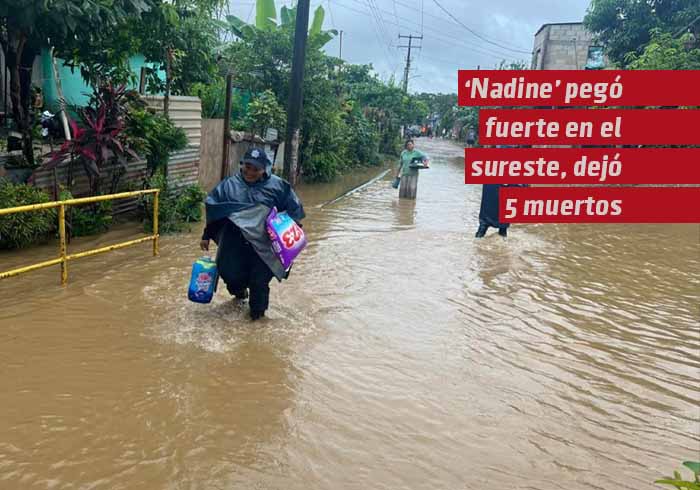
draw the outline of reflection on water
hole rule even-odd
[[[0,284],[0,488],[219,489],[251,488],[266,489],[473,489],[506,488],[628,489],[651,488],[654,479],[679,467],[681,461],[700,458],[700,418],[699,231],[698,225],[513,225],[506,241],[494,234],[475,241],[480,189],[463,185],[462,150],[447,142],[419,140],[418,146],[432,156],[432,168],[421,173],[417,201],[399,201],[389,176],[331,205],[319,207],[380,172],[377,168],[332,184],[300,188],[309,215],[305,227],[311,241],[286,284],[274,284],[269,318],[253,325],[245,317],[246,308],[220,290],[211,306],[186,302],[186,286],[200,231],[162,238],[162,256],[153,259],[147,245],[71,263],[71,284],[61,289],[57,269],[42,270]],[[76,240],[70,250],[81,250],[135,236],[141,228],[127,224],[104,237]],[[55,255],[54,245],[19,254],[0,254],[1,270]]]

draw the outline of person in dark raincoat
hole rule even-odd
[[[476,238],[480,238],[484,237],[489,227],[497,228],[500,236],[507,237],[507,231],[510,225],[509,223],[503,223],[499,222],[499,190],[504,187],[527,187],[527,184],[484,184],[482,188],[482,194],[479,218],[479,227],[476,234]]]
[[[475,236],[476,238],[480,238],[484,237],[489,227],[497,228],[500,236],[507,237],[507,231],[510,225],[509,223],[499,223],[499,190],[503,187],[528,187],[528,184],[484,184],[482,188],[482,194],[479,218],[479,227]],[[518,146],[506,145],[497,145],[496,148],[515,148]]]
[[[269,305],[269,284],[273,277],[280,281],[288,276],[289,271],[284,269],[280,261],[271,248],[271,242],[266,230],[266,219],[273,206],[280,212],[285,212],[301,226],[300,222],[305,216],[303,206],[288,182],[272,174],[271,169],[272,165],[264,150],[255,147],[246,153],[241,163],[241,171],[224,180],[210,193],[205,201],[207,223],[199,246],[204,250],[209,250],[210,239],[218,244],[216,259],[219,275],[232,295],[239,299],[249,298],[251,320],[262,318]]]

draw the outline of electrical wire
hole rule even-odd
[[[434,3],[444,12],[457,23],[469,32],[483,41],[488,43],[510,51],[522,53],[527,54],[532,54],[532,52],[523,50],[510,48],[504,45],[495,42],[488,39],[472,29],[458,19],[450,12],[441,5],[438,0],[433,0]]]
[[[327,0],[327,3],[329,14],[331,18],[331,24],[333,29],[336,29],[334,18],[331,7],[331,0]]]
[[[425,16],[433,18],[459,27],[464,29],[464,25],[460,21],[456,21],[452,18],[440,16],[426,12]],[[411,9],[415,8],[415,6],[401,2],[400,0],[396,0],[396,3],[401,6]],[[524,50],[524,48],[520,47],[513,47],[514,45],[500,41],[510,46],[511,49]],[[489,38],[489,36],[481,35],[486,38]],[[490,39],[495,39],[494,37]]]
[[[455,41],[455,37],[446,37],[440,33],[436,33],[431,36],[437,36],[450,41],[454,44],[458,44],[469,47],[471,49],[480,49],[483,51],[491,50],[487,52],[489,52],[496,56],[503,58],[508,58],[514,56],[510,53],[506,53],[494,51],[493,48],[488,47],[484,47],[481,45],[474,44],[473,42],[461,40],[462,41]],[[420,24],[416,22],[406,18],[398,17],[407,23],[415,26],[420,28]],[[360,4],[364,6],[365,4],[360,0],[348,0]],[[351,8],[341,4],[340,5],[351,10]]]
[[[451,47],[460,46],[464,47],[474,52],[500,60],[512,58],[512,54],[498,52],[490,50],[487,48],[478,47],[465,41],[458,41],[453,37],[448,37],[431,31],[431,38],[446,45],[453,46]],[[366,10],[360,10],[339,2],[336,0],[336,6],[367,16],[370,15]],[[405,18],[400,18],[409,24],[419,25]],[[358,3],[362,3],[358,0],[349,0]],[[398,25],[394,23],[393,25]]]

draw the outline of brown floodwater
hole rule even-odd
[[[400,202],[388,176],[330,205],[320,206],[379,172],[375,169],[331,184],[300,188],[309,215],[304,225],[311,241],[286,283],[273,285],[270,317],[255,324],[246,319],[247,308],[229,298],[222,287],[211,305],[189,303],[185,294],[192,262],[198,255],[199,225],[191,233],[163,237],[160,257],[152,258],[148,244],[70,263],[70,284],[62,289],[56,267],[0,282],[0,489],[293,489],[605,489],[654,489],[653,480],[680,468],[682,460],[700,460],[700,227],[696,225],[513,225],[507,241],[491,233],[484,240],[474,240],[481,188],[463,185],[463,150],[449,142],[420,140],[417,146],[432,155],[432,169],[421,173],[417,202]],[[106,235],[73,241],[71,252],[138,236],[140,225],[123,225]],[[0,256],[2,270],[56,255],[54,245]]]

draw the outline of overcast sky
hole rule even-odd
[[[457,69],[493,68],[503,60],[512,61],[523,60],[529,67],[534,35],[543,23],[580,22],[591,0],[311,0],[312,11],[321,4],[326,11],[324,28],[343,30],[342,58],[348,62],[362,64],[371,64],[382,79],[387,80],[393,75],[398,81],[402,80],[407,50],[397,47],[408,43],[407,39],[398,40],[398,35],[423,35],[423,40],[414,42],[423,48],[412,52],[412,66],[409,84],[410,92],[456,92],[456,73]],[[254,2],[250,0],[230,0],[230,11],[244,20],[254,21]],[[338,36],[325,47],[328,54],[339,55],[340,40]],[[290,6],[294,0],[277,0],[278,10],[283,4]],[[466,27],[449,18],[448,12]]]

